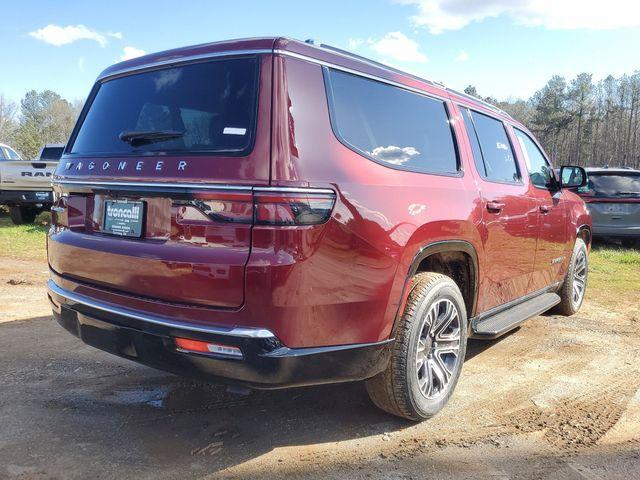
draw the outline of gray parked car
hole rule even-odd
[[[593,236],[596,237],[620,240],[627,246],[640,245],[640,170],[636,170],[624,168],[604,168],[587,168],[589,180],[587,185],[579,189],[578,193],[586,203],[593,220]]]

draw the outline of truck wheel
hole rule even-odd
[[[406,307],[397,327],[390,361],[385,371],[368,380],[366,384],[367,390],[374,404],[389,413],[415,421],[421,421],[431,417],[440,411],[448,401],[458,381],[466,351],[467,329],[467,315],[464,300],[458,287],[452,279],[442,274],[427,272],[414,275]]]
[[[563,315],[568,316],[575,314],[580,308],[583,302],[587,285],[588,271],[588,257],[586,244],[581,238],[577,238],[575,243],[568,270],[562,286],[559,292],[561,301],[556,310]]]
[[[36,217],[36,210],[30,207],[22,206],[10,206],[10,218],[14,224],[19,225],[28,223],[32,223]]]

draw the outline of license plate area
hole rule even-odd
[[[605,208],[605,212],[611,214],[626,214],[627,212],[627,205],[617,204],[612,204],[610,205],[606,205]]]
[[[121,236],[138,238],[142,236],[144,217],[145,203],[141,201],[134,201],[126,199],[114,199],[110,200],[105,200],[104,209],[104,216],[102,228],[103,233]]]

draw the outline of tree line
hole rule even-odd
[[[583,73],[568,81],[560,76],[553,76],[544,87],[527,100],[499,101],[490,97],[482,98],[473,86],[466,87],[465,92],[494,104],[528,127],[536,136],[555,165],[571,163],[582,166],[611,166],[640,168],[640,70],[631,75],[609,76],[595,83],[591,74]]]
[[[536,135],[555,165],[572,163],[583,166],[618,166],[640,168],[640,70],[631,75],[609,76],[595,83],[591,74],[583,73],[569,81],[560,76],[553,76],[544,87],[527,100],[523,99],[500,101],[490,97],[482,98],[474,86],[466,87],[465,92],[492,103],[501,108],[528,127]],[[40,92],[32,90],[26,93],[19,106],[0,94],[0,143],[6,143],[18,150],[25,159],[33,159],[45,143],[66,143],[82,105],[81,101],[69,102],[53,91],[47,90]]]
[[[32,90],[27,92],[18,105],[5,97],[4,95],[0,95],[0,143],[8,144],[18,151],[24,159],[34,159],[44,144],[49,143],[65,143],[69,137],[82,106],[82,101],[70,102],[51,90],[39,92]]]

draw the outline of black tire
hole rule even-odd
[[[37,215],[37,210],[31,207],[21,206],[10,206],[10,218],[14,224],[19,225],[29,223],[33,223]]]
[[[415,421],[420,421],[430,418],[439,412],[450,398],[459,378],[466,351],[467,331],[467,314],[464,300],[458,287],[452,279],[444,275],[431,272],[414,275],[406,307],[397,327],[390,361],[385,371],[370,379],[366,383],[367,390],[373,403],[383,410],[394,415]],[[450,305],[456,310],[457,320],[451,320],[449,330],[434,328],[438,334],[431,337],[430,313],[437,310],[438,316],[431,323],[437,325],[439,319],[446,317]],[[440,340],[455,337],[454,329],[457,329],[459,341],[455,361],[452,352],[437,353],[447,349],[448,342],[453,345],[455,341]],[[443,374],[449,378],[445,385],[439,380]],[[429,378],[429,385],[425,388],[425,382],[419,379],[422,371],[422,380]],[[419,356],[422,356],[423,364],[419,366]],[[423,347],[421,355],[419,349],[419,342]],[[436,367],[440,370],[438,375]]]
[[[634,239],[622,239],[621,242],[622,246],[626,248],[640,248],[640,240]]]
[[[586,244],[581,238],[577,238],[574,247],[570,261],[568,270],[559,293],[561,300],[555,310],[559,313],[568,316],[575,314],[580,308],[584,300],[587,285],[588,273],[588,254]],[[581,276],[583,284],[581,294],[576,301],[576,285],[580,280]],[[584,258],[584,264],[582,262],[581,258]],[[582,265],[584,265],[584,270],[582,270]]]

